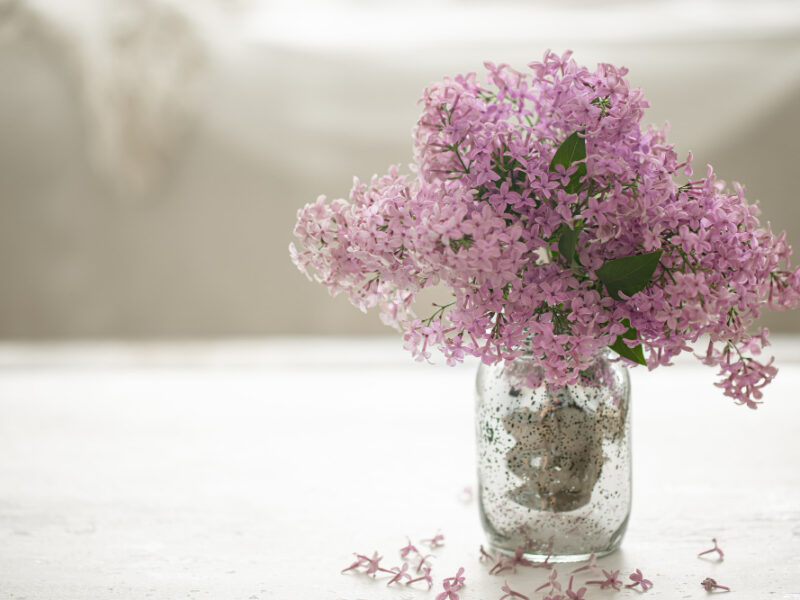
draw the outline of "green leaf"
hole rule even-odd
[[[449,243],[451,248],[454,252],[458,252],[460,248],[469,248],[474,242],[472,235],[468,234],[461,238],[455,239],[451,239]]]
[[[577,169],[570,178],[570,180],[564,189],[567,193],[572,194],[576,193],[580,190],[581,184],[581,179],[586,176],[587,172],[586,166],[584,162],[579,163]]]
[[[558,243],[558,248],[559,252],[564,258],[568,266],[571,265],[574,258],[578,232],[565,225],[562,225],[561,232]]]
[[[610,296],[618,300],[620,291],[630,297],[645,288],[649,283],[662,255],[662,249],[654,252],[623,257],[606,261],[604,265],[596,271],[596,275],[605,286]]]
[[[616,341],[608,347],[615,351],[621,356],[639,364],[646,366],[646,362],[644,355],[643,348],[641,344],[631,348],[622,339],[634,340],[638,338],[638,331],[630,325],[630,321],[627,319],[622,319],[621,323],[628,328],[626,332],[617,337]]]
[[[550,164],[550,170],[554,172],[557,165],[561,165],[567,168],[574,162],[585,159],[586,155],[585,139],[579,136],[577,131],[566,138],[566,139],[557,150]]]
[[[585,160],[586,156],[586,150],[585,139],[579,136],[579,132],[576,131],[566,138],[565,140],[557,150],[551,162],[549,167],[551,171],[556,171],[556,166],[561,165],[566,169],[576,162]],[[569,182],[565,188],[566,193],[576,193],[580,188],[580,180],[585,176],[587,172],[585,163],[579,163],[577,170],[571,177]]]

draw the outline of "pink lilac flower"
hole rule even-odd
[[[518,546],[515,550],[514,555],[512,559],[515,565],[530,566],[535,566],[532,562],[528,560],[523,556],[525,552],[523,546]]]
[[[637,586],[641,586],[641,591],[644,592],[653,587],[653,583],[649,580],[644,578],[641,570],[637,568],[633,574],[632,572],[629,576],[633,583],[625,585],[626,588],[633,588]]]
[[[437,595],[435,600],[459,600],[459,596],[457,593],[464,585],[464,569],[462,566],[454,577],[444,579],[442,583],[444,590],[443,592]]]
[[[416,578],[411,579],[405,583],[408,585],[410,585],[416,582],[425,580],[428,584],[429,591],[433,585],[433,580],[430,574],[432,569],[432,568],[428,566],[424,568],[424,574]]]
[[[569,582],[568,588],[565,590],[565,594],[568,599],[573,600],[584,600],[584,596],[587,590],[587,587],[582,587],[575,591],[574,592],[572,588],[574,576],[571,576]]]
[[[514,567],[511,557],[501,556],[497,560],[497,562],[489,569],[489,574],[495,575],[507,570],[512,570]]]
[[[524,558],[524,549],[522,546],[518,546],[515,550],[513,557],[500,556],[495,565],[489,571],[490,574],[498,574],[506,570],[513,570],[515,573],[517,565],[528,566],[538,566]]]
[[[406,558],[409,553],[413,552],[419,554],[417,549],[411,542],[408,538],[408,544],[404,547],[400,549],[401,558]]]
[[[489,553],[484,549],[483,545],[480,545],[479,551],[480,553],[480,560],[483,561],[485,560],[496,561],[496,557],[493,555]]]
[[[528,596],[524,595],[521,593],[513,590],[508,586],[508,582],[506,580],[505,583],[501,588],[502,591],[505,592],[498,600],[504,600],[510,598],[519,598],[523,600],[529,600]]]
[[[550,567],[549,561],[552,556],[552,550],[550,550],[544,561],[533,566],[537,567],[541,567],[548,568]]]
[[[434,549],[440,547],[444,545],[444,535],[438,532],[433,538],[425,539],[421,540],[421,542],[428,543],[431,548]]]
[[[550,593],[553,593],[554,590],[561,591],[561,584],[557,580],[557,569],[552,569],[547,581],[533,591],[537,592],[549,586],[550,588]]]
[[[397,582],[402,583],[402,579],[404,578],[411,581],[411,576],[408,572],[408,563],[404,562],[401,567],[395,567],[390,570],[394,573],[394,575],[387,584],[387,586],[393,583]]]
[[[473,501],[474,497],[474,492],[471,486],[465,486],[462,490],[459,495],[459,499],[465,504],[469,504]]]
[[[595,553],[591,553],[588,559],[586,564],[580,567],[573,570],[572,572],[573,574],[581,572],[587,570],[591,570],[595,573],[599,568],[597,564]]]
[[[417,573],[421,572],[423,568],[425,568],[428,564],[427,560],[433,556],[434,555],[428,554],[427,555],[421,556],[416,568]]]
[[[717,589],[723,590],[727,592],[731,591],[729,587],[722,585],[717,583],[716,580],[710,577],[708,577],[702,581],[701,585],[707,592],[711,592]]]
[[[458,586],[458,588],[463,587],[465,579],[464,573],[465,569],[461,566],[454,577],[446,578],[445,577],[444,582],[448,583],[448,582],[455,586]]]
[[[457,592],[459,588],[455,588],[450,585],[446,583],[442,585],[444,586],[444,591],[440,593],[436,596],[435,600],[459,600],[460,597]]]
[[[619,579],[619,570],[609,571],[602,569],[602,572],[606,579],[601,580],[586,581],[587,584],[599,584],[601,589],[604,589],[610,587],[618,591],[622,583]]]
[[[357,558],[363,561],[363,566],[366,566],[365,574],[376,577],[377,572],[382,571],[380,572],[394,573],[390,570],[380,567],[380,562],[383,557],[378,555],[376,550],[371,558],[364,555],[357,555]]]
[[[356,555],[357,557],[356,561],[355,561],[347,567],[342,570],[341,573],[344,573],[348,571],[357,569],[367,564],[369,559],[367,559],[362,555]]]
[[[711,553],[717,553],[719,561],[724,559],[724,552],[719,548],[716,537],[711,539],[714,545],[713,548],[703,551],[698,554],[698,557]]]
[[[694,174],[691,155],[681,160],[667,139],[667,131],[641,125],[648,100],[626,80],[627,68],[601,63],[592,71],[576,63],[569,52],[559,55],[549,51],[526,72],[487,62],[483,81],[474,73],[443,79],[422,92],[422,112],[414,131],[414,165],[407,176],[394,167],[367,182],[355,181],[348,200],[319,198],[299,211],[290,257],[302,271],[328,287],[332,294],[344,293],[360,310],[378,309],[383,322],[402,332],[403,345],[419,360],[428,360],[436,350],[452,365],[471,355],[490,365],[529,354],[540,369],[530,381],[546,379],[554,385],[575,383],[600,350],[612,345],[629,362],[646,363],[649,369],[667,365],[706,335],[710,345],[698,358],[718,371],[718,386],[737,403],[756,409],[776,372],[771,360],[757,357],[767,343],[767,330],[752,331],[763,309],[791,309],[800,305],[800,268],[790,265],[791,249],[782,233],[776,235],[758,221],[758,207],[747,202],[741,185],[726,186],[709,166],[702,176]],[[433,285],[450,289],[451,299],[422,314],[415,299]],[[619,273],[643,272],[638,280]]]

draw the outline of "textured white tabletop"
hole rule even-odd
[[[229,599],[432,600],[442,591],[441,580],[465,567],[462,600],[500,599],[503,582],[532,598],[548,571],[526,568],[493,577],[478,557],[482,536],[476,505],[461,492],[474,484],[473,399],[474,363],[450,369],[416,364],[403,354],[397,341],[326,341],[311,339],[251,343],[176,345],[1,346],[0,351],[0,599]],[[704,598],[700,581],[710,575],[742,598],[800,599],[800,384],[799,339],[785,339],[775,346],[781,371],[758,412],[732,405],[713,385],[713,371],[690,362],[655,371],[633,370],[634,509],[623,549],[599,562],[626,577],[637,566],[655,585],[648,598]],[[434,589],[386,586],[389,576],[340,575],[356,553],[381,552],[386,568],[400,564],[399,548],[441,532],[446,544],[433,552]],[[723,562],[696,558],[715,536],[726,553]],[[640,592],[600,590],[591,585],[584,598],[633,598]],[[557,566],[561,582],[572,567]]]

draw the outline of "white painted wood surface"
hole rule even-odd
[[[472,363],[452,369],[413,364],[394,341],[326,341],[307,339],[237,344],[0,346],[0,599],[227,599],[434,600],[444,579],[462,565],[467,571],[462,600],[495,600],[506,577],[491,576],[477,558],[483,540],[475,503],[464,503],[460,490],[474,484]],[[651,372],[633,369],[634,510],[622,550],[599,562],[626,575],[638,567],[655,583],[647,598],[704,598],[700,581],[709,575],[732,589],[737,598],[800,599],[800,364],[797,360],[799,340],[789,338],[776,345],[780,372],[758,412],[732,405],[713,385],[713,371],[688,362]],[[357,552],[382,552],[387,567],[399,564],[398,548],[441,531],[447,544],[434,553],[435,590],[387,587],[387,579],[339,574]],[[506,578],[513,589],[529,595],[547,576],[545,569],[522,569]],[[715,536],[726,553],[724,562],[698,559],[696,554],[709,546]],[[607,592],[591,586],[585,598],[636,597],[635,591]]]

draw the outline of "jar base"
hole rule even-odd
[[[607,550],[576,554],[541,554],[524,552],[520,557],[535,564],[549,563],[568,563],[585,562],[589,560],[594,553],[595,558],[600,558],[611,554],[619,548],[613,548]],[[490,549],[504,556],[515,557],[515,551],[500,547],[489,543]]]

